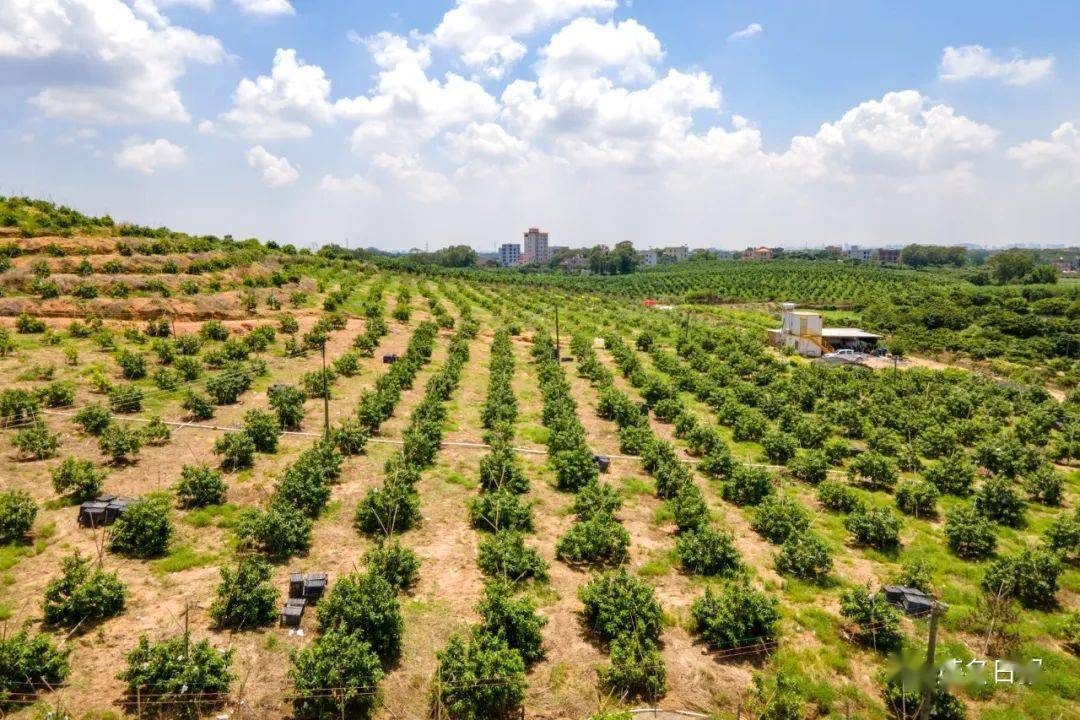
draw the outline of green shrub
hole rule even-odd
[[[488,576],[505,578],[516,581],[532,578],[543,582],[547,577],[547,563],[541,558],[536,550],[525,545],[523,535],[519,532],[501,530],[480,540],[478,552],[478,564],[482,572]]]
[[[881,550],[893,549],[899,546],[899,533],[901,526],[901,521],[888,508],[861,508],[844,519],[844,526],[854,536],[855,543]]]
[[[366,551],[363,557],[363,562],[370,572],[380,575],[397,591],[408,591],[415,583],[418,576],[420,561],[415,552],[403,546],[395,540],[388,540],[379,542]]]
[[[825,577],[832,570],[832,559],[827,546],[822,539],[813,533],[808,532],[801,535],[794,536],[785,541],[775,559],[775,566],[778,573],[809,581],[818,581]]]
[[[512,530],[528,532],[533,529],[533,521],[531,507],[522,503],[521,496],[507,489],[501,489],[495,491],[482,493],[469,502],[469,514],[470,522],[474,528],[487,531]]]
[[[34,334],[44,332],[46,328],[44,321],[38,318],[31,316],[25,312],[17,316],[15,325],[17,333],[26,334]]]
[[[918,690],[918,682],[912,682],[912,688],[906,689],[902,678],[894,677],[885,682],[882,693],[884,704],[890,718],[897,720],[918,720],[922,702],[922,693]],[[929,720],[966,720],[968,716],[964,703],[955,695],[947,691],[939,685],[935,685],[931,695],[931,703],[928,716]]]
[[[204,322],[199,330],[199,336],[205,340],[224,341],[228,339],[229,333],[227,328],[218,320],[212,319]]]
[[[226,499],[227,489],[220,472],[205,465],[184,465],[181,470],[181,476],[176,489],[177,498],[181,507],[194,508],[223,504]]]
[[[46,407],[52,408],[65,407],[69,407],[74,404],[75,394],[74,384],[70,382],[57,382],[51,383],[38,391],[41,403]]]
[[[924,472],[925,479],[935,485],[941,492],[961,496],[969,494],[975,479],[976,469],[974,464],[961,452],[956,452],[945,456],[940,460],[928,466]]]
[[[575,522],[556,543],[556,554],[559,559],[571,563],[616,565],[626,561],[630,539],[628,531],[612,516],[604,513],[599,513],[588,519]]]
[[[269,559],[278,560],[305,553],[311,544],[312,520],[297,508],[283,503],[272,503],[267,510],[250,509],[242,513],[238,519],[235,531],[242,547],[264,553]]]
[[[76,553],[62,560],[61,576],[49,582],[45,589],[43,608],[45,623],[52,625],[74,626],[88,620],[97,620],[119,615],[124,609],[126,589],[115,573],[107,573],[99,566],[93,566],[90,560]]]
[[[271,407],[276,413],[279,426],[285,429],[294,429],[299,428],[304,416],[304,407],[305,395],[299,390],[291,386],[272,387],[268,393],[268,400]]]
[[[141,448],[141,438],[139,433],[135,430],[113,423],[108,426],[102,433],[98,441],[99,450],[115,464],[119,465],[134,460]]]
[[[848,474],[849,480],[868,489],[890,491],[896,484],[898,477],[898,471],[894,462],[889,458],[872,450],[855,455],[848,468]]]
[[[826,480],[829,462],[823,451],[813,450],[798,454],[789,466],[792,475],[801,481],[816,485]]]
[[[80,426],[87,434],[98,436],[112,423],[112,415],[109,409],[98,403],[94,403],[85,406],[76,412],[74,416],[74,422]]]
[[[1047,547],[1057,553],[1067,562],[1075,562],[1080,556],[1080,508],[1071,515],[1062,513],[1058,515],[1047,529],[1044,535],[1044,541]]]
[[[160,416],[155,415],[150,417],[147,423],[140,429],[139,434],[142,443],[152,446],[160,446],[166,444],[171,438],[171,431],[168,425],[164,422]]]
[[[403,622],[395,588],[379,574],[354,572],[341,576],[317,606],[318,627],[322,633],[334,629],[357,634],[369,643],[386,666],[394,661],[400,656]]]
[[[901,483],[897,488],[895,498],[898,509],[907,514],[916,517],[934,517],[937,513],[936,503],[939,497],[939,491],[935,484],[925,481]]]
[[[883,652],[898,650],[903,640],[899,627],[899,613],[881,594],[871,593],[868,587],[857,586],[841,592],[840,596],[841,616],[856,625],[855,638],[859,643]]]
[[[359,421],[352,419],[345,419],[331,429],[330,439],[343,455],[353,456],[363,453],[369,438],[368,430]]]
[[[490,718],[508,718],[517,713],[525,697],[526,683],[524,662],[519,652],[511,648],[502,640],[485,633],[475,633],[467,641],[456,633],[450,637],[445,648],[436,652],[438,666],[432,690],[432,704],[441,708],[446,717],[462,720],[486,720]]]
[[[944,530],[949,548],[958,557],[972,560],[983,559],[992,554],[996,545],[996,537],[991,523],[971,506],[957,508],[947,514]]]
[[[181,403],[181,408],[185,410],[191,420],[198,421],[208,420],[214,416],[215,409],[209,398],[204,394],[188,388]]]
[[[899,571],[893,578],[895,584],[916,588],[928,594],[932,593],[931,567],[929,561],[919,558],[904,562]]]
[[[654,596],[653,588],[624,569],[620,569],[594,576],[588,583],[579,588],[578,596],[584,605],[584,618],[586,623],[605,642],[626,635],[633,635],[645,640],[654,642],[658,639],[663,623],[663,613]]]
[[[1057,472],[1052,465],[1044,464],[1024,479],[1024,488],[1032,500],[1049,506],[1060,506],[1064,495],[1064,479],[1061,473]]]
[[[780,616],[777,600],[753,588],[745,581],[728,584],[718,593],[707,587],[705,594],[694,601],[690,610],[696,632],[711,650],[736,648],[751,644],[758,646],[766,653],[779,635],[778,627]]]
[[[1026,508],[1026,503],[1013,488],[1011,480],[1000,477],[992,477],[983,481],[976,491],[974,499],[974,509],[988,519],[1003,525],[1011,527],[1018,527],[1024,524],[1024,515]]]
[[[564,491],[573,492],[585,485],[597,480],[599,471],[592,455],[585,447],[574,450],[565,450],[557,452],[551,457],[551,462],[555,470],[557,487]]]
[[[40,633],[31,635],[26,627],[13,632],[0,634],[0,708],[7,708],[11,697],[31,697],[45,687],[61,687],[70,672],[69,656],[70,646],[57,648],[49,634]]]
[[[543,658],[542,631],[548,620],[536,612],[535,603],[527,596],[515,597],[513,585],[508,581],[500,579],[492,579],[485,584],[484,595],[476,609],[481,617],[480,632],[502,639],[510,647],[518,651],[528,666]]]
[[[37,513],[37,507],[29,493],[21,490],[0,491],[0,544],[5,544],[21,540],[28,534],[33,526]]]
[[[765,468],[742,465],[738,465],[733,470],[728,481],[723,484],[721,494],[724,500],[741,506],[758,504],[766,497],[774,492],[774,487],[770,473]]]
[[[146,635],[141,635],[135,647],[125,655],[127,667],[116,676],[126,683],[126,692],[133,703],[136,697],[152,697],[162,707],[168,707],[170,713],[193,716],[204,714],[208,708],[223,704],[233,677],[230,670],[233,657],[233,650],[218,650],[206,640],[195,642],[188,636],[182,635],[152,645]]]
[[[808,512],[800,502],[791,498],[770,496],[765,498],[755,509],[751,525],[755,531],[771,542],[779,544],[784,542],[790,537],[804,533],[810,528],[811,520]]]
[[[1008,597],[1013,597],[1024,606],[1030,608],[1052,608],[1056,603],[1056,595],[1059,576],[1063,570],[1061,559],[1052,551],[1027,547],[1014,555],[1000,558],[992,563],[985,574],[982,585],[986,591]]]
[[[255,409],[246,412],[244,416],[244,432],[251,440],[257,452],[266,453],[274,453],[277,449],[279,437],[279,427],[276,419],[272,414]]]
[[[307,397],[312,399],[317,398],[319,399],[331,397],[331,389],[337,378],[336,372],[330,368],[326,368],[325,370],[321,369],[306,373],[301,376],[300,383]]]
[[[133,385],[119,385],[109,390],[108,395],[111,410],[116,413],[126,414],[139,412],[142,410],[143,394],[141,389]]]
[[[837,512],[852,512],[862,507],[863,503],[855,489],[843,481],[835,480],[826,480],[819,484],[816,493],[818,501],[827,509]]]
[[[661,655],[654,642],[640,638],[636,635],[628,635],[615,638],[610,644],[610,664],[598,670],[599,682],[602,688],[611,695],[629,699],[639,698],[648,701],[662,697],[666,691],[666,669]]]
[[[779,669],[769,682],[763,674],[754,674],[754,691],[749,703],[751,716],[763,720],[803,720],[806,714],[803,692],[799,679],[791,674]]]
[[[360,533],[371,535],[387,535],[399,532],[404,532],[419,524],[421,520],[419,496],[410,484],[389,480],[381,487],[371,488],[359,503],[356,511],[354,523]]]
[[[73,500],[81,501],[93,498],[100,494],[105,476],[105,471],[97,469],[92,461],[71,456],[66,458],[52,470],[51,475],[52,485],[55,492],[61,495],[70,494]]]
[[[136,380],[144,378],[147,374],[145,357],[141,354],[125,350],[120,350],[116,356],[116,360],[121,369],[121,373],[125,380]]]
[[[329,630],[307,647],[294,651],[291,657],[293,666],[289,674],[294,686],[295,696],[292,701],[294,716],[299,720],[320,720],[324,718],[343,717],[365,720],[371,717],[378,704],[378,696],[370,690],[382,680],[384,673],[379,658],[367,641],[358,635],[342,630]],[[326,692],[326,688],[336,688],[336,692]]]
[[[126,511],[117,518],[110,537],[110,550],[117,553],[139,558],[145,558],[161,556],[166,553],[173,531],[168,501],[160,496],[136,500],[129,505]]]
[[[221,466],[227,470],[234,470],[249,467],[253,464],[256,448],[250,436],[243,432],[226,432],[215,441],[213,448],[213,452],[221,457]]]
[[[571,506],[571,510],[579,520],[587,520],[598,515],[606,515],[613,516],[621,507],[622,501],[618,493],[609,484],[596,481],[583,486],[576,492]]]
[[[798,444],[795,438],[789,434],[781,431],[773,431],[765,434],[761,441],[765,454],[765,458],[770,462],[781,465],[787,464],[796,454]]]
[[[35,421],[28,427],[19,431],[12,439],[12,444],[23,456],[38,460],[46,459],[55,455],[60,443],[59,435],[51,432],[43,421]]]
[[[734,545],[733,537],[730,533],[718,531],[710,526],[704,525],[680,534],[676,542],[676,547],[680,562],[685,571],[698,575],[713,576],[730,576],[739,571],[742,565],[738,551]]]
[[[251,556],[242,556],[238,561],[235,569],[226,565],[220,568],[221,581],[217,588],[215,598],[208,613],[218,626],[241,630],[260,627],[273,623],[277,617],[277,592],[271,583],[272,567],[264,560]]]

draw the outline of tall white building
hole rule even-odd
[[[504,244],[500,246],[499,253],[500,265],[503,267],[512,267],[518,265],[520,261],[521,251],[521,246],[518,244]]]
[[[532,227],[528,229],[524,234],[523,252],[521,256],[522,262],[526,264],[547,262],[551,256],[548,243],[548,232],[542,232],[539,228]]]

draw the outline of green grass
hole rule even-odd
[[[184,522],[198,528],[211,527],[230,528],[235,527],[239,514],[244,509],[237,505],[228,503],[221,505],[212,505],[192,510],[186,513],[183,518]]]
[[[213,553],[201,553],[194,550],[188,545],[177,545],[171,549],[165,557],[151,562],[151,566],[154,572],[162,574],[182,572],[182,571],[211,564],[217,560],[218,555]]]

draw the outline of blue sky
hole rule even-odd
[[[392,249],[465,242],[487,251],[535,224],[551,230],[553,243],[579,246],[630,239],[640,247],[681,244],[735,248],[758,244],[1075,243],[1080,211],[1080,2],[730,2],[687,0],[485,0],[336,2],[307,0],[0,0],[0,154],[0,192],[50,197],[91,212],[198,232],[257,236],[305,245],[343,241]]]

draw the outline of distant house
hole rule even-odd
[[[500,246],[499,253],[499,262],[502,267],[511,267],[516,266],[520,263],[521,245],[509,243]]]
[[[806,357],[817,357],[841,349],[848,349],[863,352],[875,349],[881,336],[855,328],[823,328],[823,315],[818,311],[796,311],[794,303],[783,303],[782,328],[768,330],[770,342],[775,346],[792,348],[800,355]]]
[[[589,267],[589,259],[583,254],[577,254],[564,258],[559,264],[561,269],[569,271],[580,271]]]
[[[656,267],[659,263],[659,252],[651,249],[643,251],[640,255],[640,260],[642,265],[648,267]]]
[[[852,245],[847,248],[844,254],[847,259],[850,259],[862,261],[869,261],[875,258],[875,249],[871,248],[864,248],[857,245]]]
[[[683,262],[687,260],[689,255],[689,250],[687,246],[676,246],[672,247],[664,248],[661,252],[662,257],[669,262]]]
[[[749,248],[743,253],[743,259],[754,260],[771,260],[774,256],[773,251],[769,248],[761,246],[763,247]]]
[[[895,264],[899,263],[901,251],[900,249],[888,248],[879,248],[876,253],[877,262]]]

